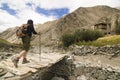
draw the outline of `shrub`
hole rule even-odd
[[[63,34],[61,38],[63,45],[66,47],[70,46],[72,44],[84,41],[86,42],[91,41],[98,39],[98,38],[103,36],[103,35],[100,31],[94,30],[77,30],[72,34],[70,34],[66,33],[68,34]]]
[[[81,39],[83,39],[83,35],[81,35],[85,32],[82,30],[76,30],[73,35],[74,35],[74,38],[76,43],[80,41],[84,41]]]
[[[104,35],[101,31],[97,30],[93,30],[95,31],[92,31],[92,35],[90,36],[92,36],[92,40],[91,41],[98,39],[99,37],[103,37]]]
[[[120,34],[120,24],[118,24],[115,28],[115,32],[116,34]]]
[[[92,41],[97,39],[98,38],[103,36],[103,35],[100,31],[96,30],[76,30],[74,34],[75,38],[76,43],[77,42],[82,41]]]
[[[64,46],[67,47],[74,43],[74,38],[73,34],[67,33],[66,33],[62,35],[61,38],[62,41]]]

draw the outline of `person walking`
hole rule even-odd
[[[25,35],[26,36],[21,37],[23,45],[22,51],[21,51],[19,55],[13,58],[12,61],[13,62],[15,67],[18,67],[19,58],[20,60],[23,56],[22,64],[28,63],[31,62],[27,60],[27,53],[30,47],[30,43],[32,35],[32,34],[39,35],[40,35],[40,32],[38,33],[35,31],[33,23],[33,20],[29,19],[27,22],[27,24],[28,26],[26,31],[24,31]]]

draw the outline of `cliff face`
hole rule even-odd
[[[36,28],[37,32],[41,32],[42,33],[41,38],[42,43],[50,43],[53,41],[51,40],[57,41],[62,33],[67,32],[72,32],[76,30],[76,29],[87,28],[89,29],[92,26],[100,22],[105,22],[106,24],[105,20],[110,23],[110,27],[111,31],[114,31],[115,26],[119,24],[115,24],[117,23],[115,22],[120,23],[120,10],[106,6],[96,6],[94,7],[81,7],[79,8],[75,11],[57,20],[49,22],[43,24],[39,24],[35,25],[35,30]],[[16,28],[12,28],[7,30],[2,33],[1,33],[0,37],[5,39],[13,43],[17,43],[19,42],[15,34],[15,32]],[[39,39],[38,38],[40,37],[36,36],[33,36],[33,43],[37,44],[37,43]]]

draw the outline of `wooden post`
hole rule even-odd
[[[39,58],[41,62],[41,33],[39,36]]]

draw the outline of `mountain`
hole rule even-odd
[[[120,10],[120,7],[117,7],[115,8]]]
[[[112,8],[108,6],[96,6],[92,7],[81,7],[76,10],[73,12],[57,20],[49,22],[47,22],[43,24],[39,24],[35,25],[35,30],[36,28],[37,32],[41,32],[42,33],[41,37],[41,41],[44,45],[44,43],[49,43],[49,44],[54,42],[56,45],[55,41],[56,43],[59,39],[60,35],[66,32],[70,32],[70,33],[76,30],[76,29],[80,29],[84,28],[84,29],[88,28],[86,29],[91,29],[92,27],[102,23],[107,24],[109,23],[110,28],[110,32],[114,32],[114,29],[116,25],[119,25],[116,23],[120,23],[120,10],[115,8]],[[16,31],[17,27],[13,28],[11,28],[7,30],[0,34],[1,38],[5,39],[10,42],[15,43],[19,43],[20,40],[18,39],[17,38],[15,34],[15,29]],[[33,36],[32,43],[37,44],[39,41],[39,36]]]

